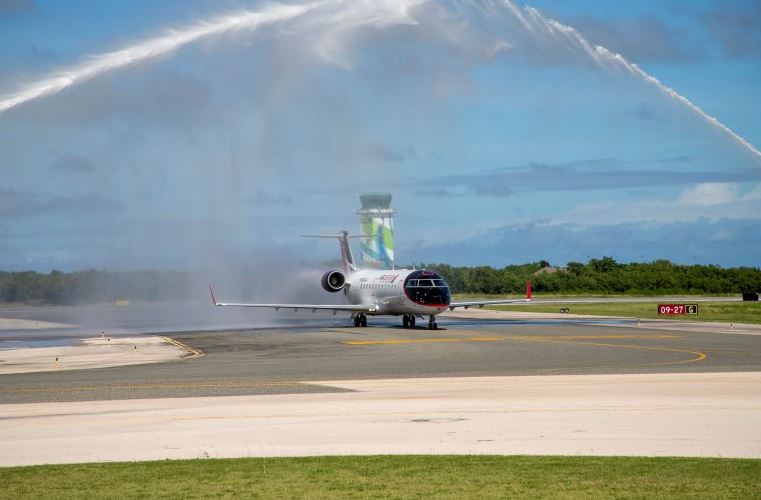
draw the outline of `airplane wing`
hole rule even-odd
[[[452,310],[457,307],[477,307],[482,308],[489,305],[497,305],[526,303],[537,304],[557,304],[561,305],[576,304],[624,303],[651,303],[662,299],[655,297],[638,297],[634,298],[624,297],[607,297],[583,299],[542,299],[532,300],[531,291],[531,283],[527,281],[527,289],[526,298],[522,299],[511,299],[489,300],[474,301],[452,302],[449,307]],[[676,297],[668,300],[685,300],[691,303],[706,302],[729,301],[737,301],[741,300],[740,298],[718,297],[711,297],[683,298]]]
[[[448,309],[453,310],[458,307],[462,307],[466,309],[473,307],[483,308],[484,306],[493,305],[498,305],[522,303],[528,303],[532,301],[531,285],[530,280],[526,285],[526,297],[522,299],[508,299],[486,300],[451,302]]]
[[[477,307],[482,308],[489,305],[502,305],[506,304],[527,303],[531,302],[531,298],[526,298],[522,299],[509,299],[489,300],[471,301],[451,302],[449,306],[449,310],[453,310],[458,307],[462,307],[466,309],[472,307]]]
[[[213,289],[209,285],[213,305],[218,306],[265,308],[275,309],[276,311],[280,309],[305,310],[310,310],[314,312],[317,310],[326,310],[336,312],[342,311],[349,312],[353,312],[372,313],[376,312],[376,306],[372,305],[360,305],[342,304],[336,305],[314,304],[269,304],[247,303],[225,303],[217,301]]]

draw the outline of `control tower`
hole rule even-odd
[[[360,195],[361,208],[356,211],[360,218],[360,234],[366,237],[360,239],[361,261],[361,266],[366,268],[393,269],[394,263],[393,220],[394,210],[390,206],[392,195],[388,193],[366,193]]]

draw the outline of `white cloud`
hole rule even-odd
[[[689,188],[685,189],[678,201],[679,204],[686,205],[719,205],[733,202],[738,200],[740,193],[740,186],[736,184],[726,183],[702,183]]]
[[[551,223],[571,223],[593,225],[645,222],[661,223],[682,221],[693,222],[699,219],[704,219],[713,221],[721,219],[761,219],[761,183],[757,184],[747,191],[743,192],[742,185],[735,183],[701,183],[685,189],[673,197],[659,200],[613,201],[582,203],[568,211],[551,218]]]

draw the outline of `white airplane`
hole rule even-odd
[[[338,235],[311,235],[306,237],[339,239],[344,272],[333,270],[325,272],[321,279],[321,285],[327,292],[336,293],[342,290],[350,304],[325,305],[321,304],[276,304],[230,303],[218,302],[211,286],[210,287],[212,302],[215,306],[286,309],[329,310],[335,313],[340,311],[351,312],[355,327],[367,327],[367,316],[388,315],[402,316],[402,323],[405,328],[415,328],[416,318],[428,317],[428,329],[437,330],[436,315],[458,307],[469,308],[497,304],[526,303],[531,301],[531,285],[528,281],[525,299],[508,299],[452,302],[448,285],[440,275],[430,270],[378,270],[360,269],[356,266],[348,239],[366,236],[349,236],[345,230]]]

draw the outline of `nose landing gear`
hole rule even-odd
[[[431,330],[436,330],[438,327],[436,322],[435,321],[435,317],[434,315],[430,315],[428,325],[428,329]]]

